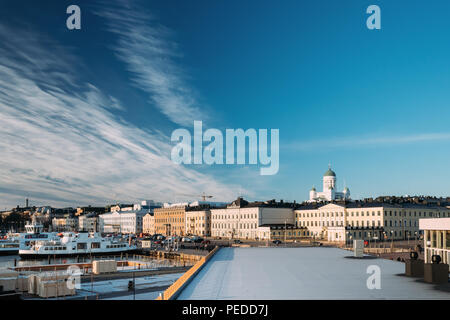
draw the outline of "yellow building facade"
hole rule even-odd
[[[161,234],[165,236],[185,236],[185,223],[186,206],[175,206],[177,207],[172,207],[154,208],[154,216],[155,234]]]

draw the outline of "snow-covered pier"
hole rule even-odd
[[[211,259],[178,296],[179,300],[189,299],[196,300],[213,299],[226,300],[243,299],[387,299],[450,299],[450,291],[448,286],[440,287],[425,283],[419,279],[404,276],[405,265],[401,262],[376,258],[366,259],[351,259],[348,251],[336,248],[308,248],[223,248],[214,255]],[[379,288],[372,285],[374,281],[379,283]],[[379,279],[373,279],[379,275]]]

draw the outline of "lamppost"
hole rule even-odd
[[[378,230],[376,233],[374,231],[374,238],[373,236],[374,242],[374,247],[377,248],[377,246],[376,242],[378,238],[379,234]]]
[[[418,233],[416,230],[415,235],[415,246],[417,246],[417,237]]]
[[[348,242],[349,238],[349,233],[351,232],[347,231],[346,232],[346,247],[350,246],[349,245],[349,240]]]
[[[392,230],[390,231],[391,235],[391,250],[393,247],[393,237],[394,231]]]

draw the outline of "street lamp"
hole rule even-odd
[[[417,246],[417,236],[418,234],[416,230],[415,235],[415,246]]]
[[[346,232],[346,246],[348,247],[349,243],[348,239],[349,241],[349,233],[351,232],[347,231]]]
[[[393,248],[393,237],[394,231],[392,230],[390,231],[391,235],[391,248]]]

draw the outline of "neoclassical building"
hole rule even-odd
[[[323,177],[323,191],[318,193],[314,187],[310,190],[309,202],[327,201],[338,200],[350,200],[350,191],[346,186],[342,192],[338,192],[334,189],[336,189],[336,173],[332,170],[330,165],[329,168],[325,173]]]
[[[419,227],[419,220],[431,218],[446,218],[450,217],[450,208],[431,205],[414,204],[410,203],[400,204],[354,202],[346,203],[310,204],[301,207],[294,210],[296,227],[306,227],[306,236],[338,242],[347,242],[355,239],[372,240],[402,240],[418,238],[421,234]]]

